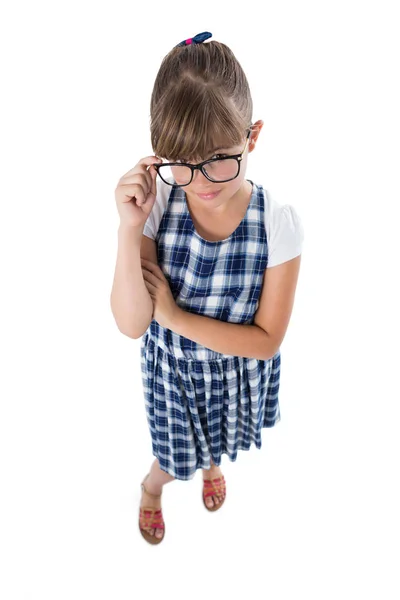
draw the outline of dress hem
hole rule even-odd
[[[237,451],[234,457],[226,450],[222,450],[219,462],[213,460],[214,466],[220,466],[221,464],[222,455],[227,455],[230,462],[236,462],[239,450],[245,451],[249,451],[254,445],[257,449],[262,449],[262,440],[258,443],[254,440],[247,446],[238,446]],[[199,464],[190,476],[185,478],[183,477],[177,477],[172,471],[172,469],[163,469],[160,463],[160,469],[164,472],[178,480],[187,481],[192,480],[195,476],[197,471],[201,469],[210,469],[212,464],[206,465]],[[279,416],[273,423],[269,424],[263,424],[262,429],[267,428],[272,428],[282,420]],[[160,461],[159,457],[152,451],[152,455]]]

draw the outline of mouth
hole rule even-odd
[[[197,193],[197,196],[203,200],[211,200],[215,198],[220,194],[221,190],[218,191],[210,193],[206,193],[200,194],[202,193]]]

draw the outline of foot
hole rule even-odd
[[[213,464],[210,470],[203,469],[203,480],[208,479],[210,480],[215,478],[222,477],[222,473],[221,468]],[[205,503],[208,508],[213,508],[211,507],[218,505],[224,499],[225,495],[224,493],[219,499],[216,495],[208,496],[205,499]]]
[[[146,507],[147,508],[161,509],[161,498],[154,498],[147,493],[143,489],[140,506],[142,508]],[[145,479],[144,484],[145,488],[150,494],[154,494],[159,495],[162,493],[162,486],[160,487],[154,486],[149,476]],[[156,538],[162,538],[164,530],[159,528],[145,530],[151,535],[155,535]]]

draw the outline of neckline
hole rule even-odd
[[[242,226],[244,222],[247,217],[249,210],[253,202],[253,199],[256,191],[256,187],[252,180],[246,179],[252,186],[252,190],[245,214],[240,222],[234,231],[226,238],[222,240],[207,240],[198,233],[196,229],[188,207],[186,194],[182,188],[181,189],[183,193],[184,201],[187,213],[187,219],[189,220],[191,228],[193,232],[203,243],[215,245],[216,244],[221,244],[228,241],[234,237]]]

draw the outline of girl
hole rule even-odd
[[[231,50],[217,41],[203,42],[212,35],[206,32],[179,44],[164,58],[156,78],[151,99],[151,141],[155,156],[146,157],[120,179],[115,194],[121,222],[118,232],[118,253],[111,299],[113,315],[121,332],[135,339],[141,338],[141,366],[147,417],[155,460],[141,485],[142,496],[139,514],[139,528],[144,538],[155,545],[164,538],[165,528],[160,501],[163,485],[174,479],[191,480],[199,468],[203,470],[203,501],[206,508],[213,511],[222,507],[226,494],[226,483],[220,467],[222,453],[235,462],[239,450],[248,450],[252,444],[261,449],[261,429],[275,425],[280,419],[278,396],[280,376],[280,346],[285,335],[293,307],[304,234],[300,219],[293,206],[276,204],[265,188],[245,178],[248,156],[255,148],[264,122],[252,120],[252,101],[246,76]]]

